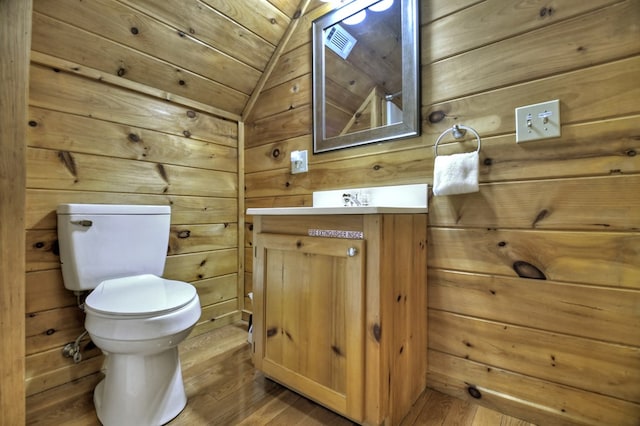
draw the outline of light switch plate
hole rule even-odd
[[[291,173],[295,174],[308,172],[308,159],[307,150],[302,150],[298,151],[291,151]]]
[[[519,107],[515,109],[516,125],[516,142],[518,143],[551,138],[556,138],[561,136],[561,131],[560,108],[559,99],[550,101],[526,106]]]

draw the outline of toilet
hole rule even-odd
[[[105,353],[104,378],[94,390],[94,402],[98,418],[105,425],[159,425],[167,423],[181,412],[187,401],[183,383],[177,345],[187,337],[200,317],[201,309],[196,289],[188,283],[162,278],[168,245],[170,221],[170,206],[89,204],[61,204],[57,209],[60,258],[65,287],[78,295],[91,291],[84,301],[85,327],[94,344]]]

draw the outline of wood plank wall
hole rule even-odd
[[[464,399],[472,398],[467,388],[474,387],[481,396],[476,402],[537,424],[637,425],[640,418],[640,190],[640,84],[640,2],[636,0],[582,0],[513,2],[498,0],[434,0],[421,2],[422,137],[310,156],[310,173],[293,175],[289,174],[290,151],[311,148],[311,21],[327,10],[313,7],[303,18],[266,83],[246,123],[245,181],[247,207],[310,205],[313,190],[432,182],[434,141],[440,133],[458,122],[475,128],[483,138],[479,193],[446,197],[430,197],[429,232],[429,386]],[[514,108],[559,98],[562,117],[562,138],[521,145],[515,143]],[[473,141],[443,145],[441,154],[476,149]],[[244,293],[251,290],[251,268],[248,264]],[[248,238],[252,219],[247,218]]]
[[[24,347],[25,333],[25,320],[23,307],[25,302],[24,275],[25,254],[24,217],[25,194],[26,130],[28,91],[28,79],[32,1],[19,0],[0,1],[0,80],[0,340],[0,425],[20,425],[25,423],[25,386],[24,381],[25,351]]]
[[[56,206],[60,203],[102,203],[169,204],[173,209],[165,277],[192,282],[197,288],[202,306],[202,315],[192,337],[240,318],[243,258],[244,225],[239,228],[238,205],[242,206],[242,124],[239,117],[296,9],[298,0],[274,0],[270,2],[189,0],[176,4],[153,0],[102,0],[79,2],[72,0],[34,1],[31,64],[26,181],[26,392],[29,396],[91,374],[98,380],[102,357],[85,339],[82,362],[78,364],[62,356],[63,345],[76,339],[83,330],[84,318],[72,294],[64,289],[57,255]]]

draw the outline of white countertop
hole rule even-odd
[[[334,215],[357,214],[405,214],[428,213],[428,207],[395,207],[373,206],[354,206],[352,207],[286,207],[264,208],[251,208],[247,209],[247,215]]]

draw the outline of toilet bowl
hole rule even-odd
[[[58,206],[58,234],[61,264],[65,287],[79,295],[86,291],[91,291],[84,301],[85,327],[94,344],[105,353],[103,370],[105,377],[94,390],[94,403],[98,418],[104,425],[133,426],[166,424],[181,412],[187,403],[177,346],[187,337],[200,317],[201,307],[195,287],[185,282],[160,278],[165,263],[170,221],[170,210],[168,206],[65,204]]]
[[[168,280],[149,274],[121,278],[103,281],[85,300],[86,321],[85,326],[93,342],[108,355],[104,364],[105,376],[94,391],[94,402],[99,420],[106,425],[160,425],[166,423],[179,414],[185,406],[187,401],[179,362],[177,345],[188,336],[200,315],[200,303],[194,287],[183,282]]]

